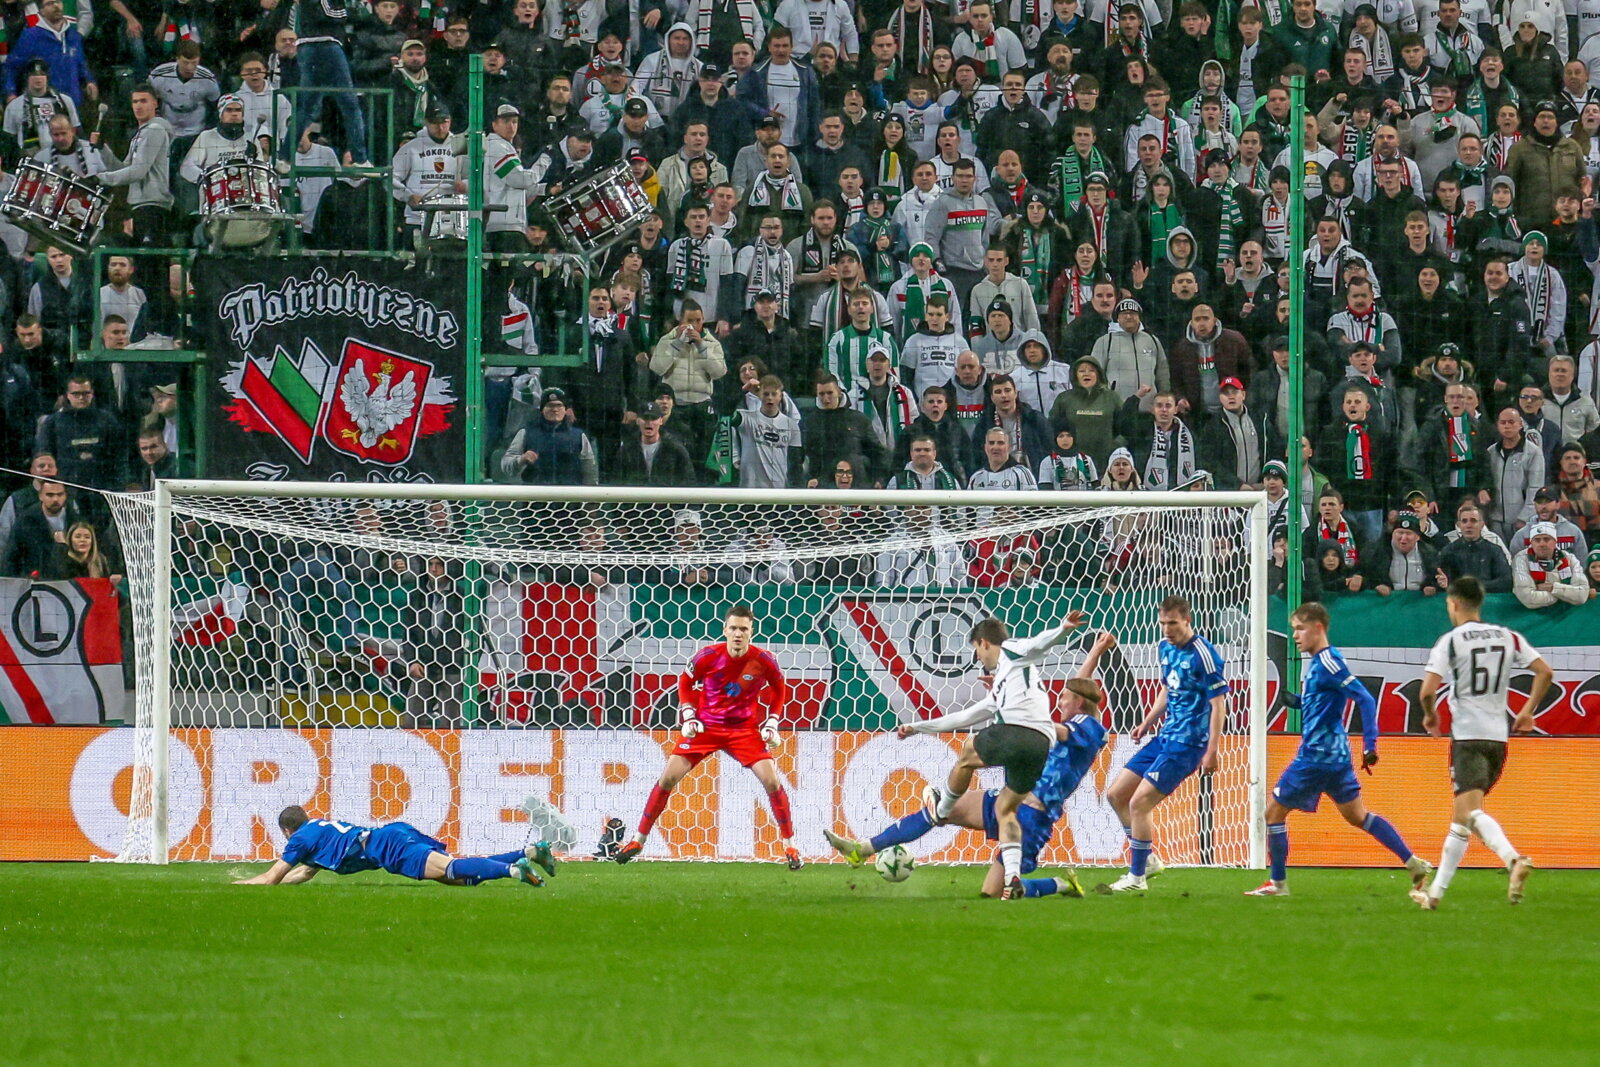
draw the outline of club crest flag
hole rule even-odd
[[[273,261],[210,256],[198,271],[201,305],[210,309],[208,346],[213,393],[209,414],[213,456],[208,476],[224,478],[387,481],[458,481],[464,473],[465,431],[458,408],[458,390],[465,367],[464,286],[424,277],[403,264],[382,260],[341,261],[308,255]]]

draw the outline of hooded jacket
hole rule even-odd
[[[1172,384],[1166,351],[1158,338],[1142,326],[1136,334],[1130,334],[1114,321],[1105,335],[1096,341],[1090,354],[1101,368],[1105,381],[1124,402],[1135,395],[1141,386],[1150,385],[1157,392],[1169,390]],[[1148,408],[1152,394],[1146,394],[1140,407]]]
[[[1082,356],[1072,364],[1072,386],[1057,398],[1049,413],[1053,424],[1066,417],[1074,424],[1076,447],[1090,456],[1101,470],[1105,469],[1112,450],[1121,446],[1122,440],[1117,431],[1123,400],[1105,382],[1103,370],[1093,357]],[[1077,370],[1086,361],[1100,373],[1098,383],[1086,390],[1078,383]]]
[[[1193,335],[1192,325],[1185,328],[1181,337],[1174,345],[1169,360],[1172,389],[1180,399],[1188,400],[1191,411],[1200,412],[1214,407],[1220,382],[1230,377],[1237,377],[1247,385],[1251,362],[1249,346],[1242,334],[1227,328],[1218,320],[1210,345],[1210,367],[1206,366],[1201,344]]]

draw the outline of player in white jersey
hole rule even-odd
[[[1446,604],[1453,628],[1432,647],[1419,696],[1424,710],[1423,726],[1434,736],[1440,736],[1437,700],[1442,687],[1449,686],[1451,713],[1451,774],[1455,797],[1452,823],[1436,873],[1427,890],[1417,887],[1410,895],[1425,910],[1436,910],[1465,853],[1473,832],[1508,865],[1509,877],[1508,900],[1519,904],[1533,862],[1513,847],[1499,824],[1482,809],[1483,799],[1497,782],[1504,768],[1508,735],[1508,694],[1514,670],[1532,669],[1533,679],[1527,699],[1509,729],[1518,733],[1532,732],[1535,713],[1551,684],[1552,671],[1539,654],[1517,631],[1481,620],[1484,589],[1478,580],[1469,576],[1450,583]]]
[[[989,617],[974,626],[970,638],[977,659],[992,679],[988,696],[962,711],[897,727],[899,738],[955,730],[993,720],[992,724],[968,738],[943,790],[932,790],[935,821],[940,825],[950,818],[979,767],[1002,767],[1006,782],[994,804],[1003,876],[1001,900],[1020,899],[1025,895],[1021,878],[1022,834],[1018,811],[1021,801],[1037,784],[1057,735],[1049,698],[1038,666],[1048,653],[1088,621],[1085,612],[1072,612],[1057,626],[1029,639],[1010,639],[1003,621]]]

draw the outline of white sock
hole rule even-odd
[[[1444,845],[1440,861],[1429,888],[1430,895],[1435,899],[1441,898],[1448,887],[1468,847],[1471,830],[1467,827],[1453,822]]]
[[[647,840],[648,834],[640,832],[634,835],[633,840],[634,842],[643,845]]]
[[[954,808],[964,794],[953,792],[947,787],[940,792],[939,800],[936,810],[936,817],[941,820],[947,819],[952,813]]]
[[[1484,811],[1480,809],[1469,814],[1469,824],[1486,846],[1490,848],[1505,863],[1509,865],[1519,854],[1516,848],[1512,846],[1498,822]]]
[[[1003,870],[1004,883],[1009,885],[1013,879],[1020,878],[1021,855],[1022,851],[1020,842],[1016,843],[1001,843],[999,849]]]

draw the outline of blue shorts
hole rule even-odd
[[[1307,812],[1316,812],[1321,795],[1326,794],[1337,804],[1343,804],[1357,798],[1362,790],[1353,766],[1348,762],[1338,766],[1314,764],[1296,759],[1286,767],[1273,791],[1273,798],[1287,808]]]
[[[1186,779],[1198,769],[1205,750],[1204,746],[1189,746],[1169,742],[1158,736],[1134,754],[1125,765],[1125,769],[1147,780],[1164,794],[1169,795]]]
[[[387,872],[417,880],[425,879],[427,858],[432,852],[449,853],[443,844],[406,823],[393,823],[371,829],[363,845],[366,857]]]
[[[1029,874],[1038,867],[1037,857],[1039,853],[1049,842],[1055,826],[1045,811],[1025,803],[1020,805],[1017,813],[1022,831],[1022,873]],[[992,841],[998,841],[998,828],[995,810],[995,802],[1000,790],[995,789],[985,792],[982,811],[985,837]]]

